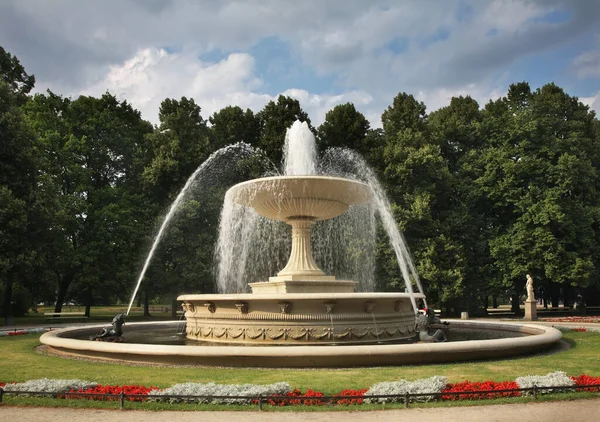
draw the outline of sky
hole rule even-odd
[[[158,108],[164,98],[192,97],[201,106],[204,119],[229,104],[258,111],[280,94],[297,98],[315,126],[323,122],[326,113],[336,105],[351,102],[370,120],[372,127],[381,127],[380,117],[398,93],[407,92],[426,104],[429,113],[448,104],[453,96],[470,95],[482,105],[506,94],[509,84],[526,80],[534,89],[552,81],[600,114],[600,0],[153,0],[0,0],[0,45],[20,60],[27,72],[36,76],[36,92],[52,91],[65,96],[100,95],[107,91],[133,104],[147,120],[158,124]]]

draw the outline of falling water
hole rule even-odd
[[[258,215],[253,209],[235,204],[230,195],[226,195],[220,218],[219,239],[215,249],[216,277],[219,293],[239,293],[248,291],[248,282],[265,281],[283,268],[289,257],[291,244],[290,227],[284,223],[266,219]],[[376,228],[373,205],[368,203],[350,207],[348,211],[337,218],[317,222],[312,231],[313,258],[327,274],[334,274],[340,279],[358,280],[360,291],[374,291],[375,250],[375,232]],[[283,154],[283,175],[319,175],[316,142],[308,124],[297,121],[287,130]]]
[[[155,252],[165,232],[173,218],[177,214],[179,207],[183,200],[191,189],[205,174],[209,174],[215,170],[213,165],[219,158],[233,156],[237,158],[248,157],[255,154],[255,149],[247,144],[241,142],[236,144],[227,146],[216,151],[204,162],[200,165],[188,179],[183,187],[170,207],[156,235],[139,276],[126,313],[128,316],[140,286],[143,279]]]
[[[407,247],[393,217],[389,201],[374,173],[361,156],[347,149],[331,148],[318,162],[315,138],[307,124],[296,121],[286,133],[283,166],[283,175],[336,175],[360,180],[370,185],[374,193],[374,200],[370,203],[351,206],[347,212],[334,219],[317,222],[313,230],[312,242],[314,258],[326,273],[357,281],[362,291],[374,291],[375,247],[376,230],[375,215],[379,216],[393,249],[414,310],[417,309],[412,287],[413,280],[422,294],[423,289]],[[246,292],[248,282],[264,281],[283,267],[288,260],[291,242],[288,226],[283,223],[266,219],[258,215],[253,209],[235,204],[230,195],[226,194],[219,222],[219,239],[215,248],[215,267],[218,290],[223,293]],[[193,173],[171,206],[155,238],[138,280],[127,311],[129,313],[138,290],[162,236],[179,209],[181,203],[194,185],[206,176],[213,176],[224,168],[236,168],[230,163],[237,163],[240,157],[248,157],[258,152],[246,144],[240,143],[223,148],[216,152]],[[278,175],[271,165],[263,165],[266,175]],[[214,164],[222,157],[228,159],[227,163]]]
[[[323,162],[322,166],[330,171],[346,174],[349,172],[367,183],[373,189],[375,207],[394,251],[407,289],[410,295],[411,303],[416,313],[417,307],[412,286],[412,279],[417,285],[419,292],[423,293],[422,286],[405,241],[403,236],[398,227],[391,211],[391,205],[386,194],[373,171],[363,158],[358,154],[352,150],[340,148],[331,148],[326,153],[322,160]],[[427,306],[424,298],[425,306]]]
[[[351,206],[347,212],[336,218],[318,222],[312,230],[313,255],[316,261],[327,274],[334,274],[339,278],[359,281],[359,288],[363,291],[374,291],[375,247],[376,233],[375,214],[379,216],[393,249],[415,313],[417,306],[413,291],[413,280],[422,294],[423,289],[404,239],[393,217],[389,201],[375,174],[360,155],[348,149],[332,148],[318,162],[315,139],[307,124],[296,121],[286,133],[283,166],[283,175],[308,175],[315,174],[334,175],[362,180],[373,189],[374,199],[371,203]],[[289,227],[285,224],[260,217],[253,209],[234,204],[230,195],[226,195],[221,215],[219,240],[215,250],[217,266],[216,275],[219,291],[223,293],[246,292],[248,282],[265,281],[284,266],[289,255],[290,245]]]

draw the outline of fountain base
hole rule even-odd
[[[318,276],[296,275],[284,275],[280,276],[270,277],[268,282],[261,282],[249,283],[253,293],[351,293],[355,292],[359,282],[348,280],[338,280],[333,276]]]
[[[327,293],[289,293],[193,295],[183,295],[178,298],[185,310],[187,338],[203,342],[250,345],[311,345],[395,343],[412,341],[416,338],[415,319],[409,295],[404,293]],[[417,300],[424,295],[414,294]]]

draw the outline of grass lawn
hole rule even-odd
[[[479,362],[470,362],[430,365],[366,368],[326,369],[251,369],[233,368],[134,366],[100,362],[66,359],[40,353],[36,349],[40,344],[38,335],[33,334],[0,338],[0,348],[2,355],[0,362],[0,382],[19,382],[42,378],[79,379],[93,381],[107,385],[126,385],[135,384],[147,386],[168,387],[174,384],[186,382],[213,382],[227,384],[242,383],[265,384],[286,381],[294,388],[318,390],[326,394],[333,394],[343,390],[367,388],[378,382],[402,379],[412,380],[437,375],[447,376],[450,382],[495,380],[493,381],[511,380],[524,375],[543,375],[560,369],[570,375],[586,374],[600,377],[600,360],[597,355],[600,348],[600,333],[565,332],[563,339],[572,346],[567,350],[518,358]]]

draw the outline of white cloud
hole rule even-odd
[[[206,118],[228,105],[236,105],[258,111],[269,101],[277,97],[259,91],[263,82],[255,75],[254,58],[247,53],[233,53],[217,63],[204,63],[197,59],[197,54],[192,51],[170,54],[164,49],[145,48],[141,50],[122,64],[112,66],[102,78],[86,89],[72,94],[100,95],[108,90],[121,99],[126,99],[136,108],[140,110],[144,118],[157,124],[159,104],[166,98],[192,97],[202,108],[202,114]],[[291,88],[280,93],[297,99],[316,125],[322,123],[326,112],[338,104],[352,101],[358,107],[368,106],[373,99],[368,93],[361,91],[352,91],[335,95],[312,94],[305,90]]]
[[[600,117],[600,91],[598,91],[594,96],[588,97],[583,97],[579,99],[582,103],[589,106],[591,110],[595,111],[597,117]]]
[[[235,53],[216,63],[204,63],[198,60],[195,51],[169,54],[165,49],[147,48],[141,50],[122,64],[112,66],[106,75],[89,87],[77,93],[88,95],[99,95],[108,90],[121,99],[126,99],[142,112],[143,117],[157,123],[159,104],[166,98],[193,97],[202,106],[205,117],[229,104],[238,104],[242,106],[250,106],[263,103],[268,99],[260,95],[252,95],[252,89],[260,86],[261,82],[254,75],[254,60],[250,55],[243,53]]]
[[[427,91],[421,91],[417,94],[416,98],[420,101],[424,102],[429,113],[438,109],[449,105],[452,98],[460,96],[470,96],[478,102],[480,107],[484,107],[489,100],[496,100],[506,93],[505,91],[498,88],[493,89],[486,85],[480,85],[470,84],[466,86],[454,89],[448,89],[444,88]]]
[[[447,104],[452,95],[471,95],[483,105],[489,97],[496,98],[499,85],[504,93],[508,83],[530,78],[532,74],[511,75],[511,66],[524,58],[571,43],[595,25],[600,3],[587,0],[471,0],[421,1],[307,0],[292,3],[275,0],[194,1],[106,0],[102,2],[75,2],[68,0],[6,0],[0,3],[0,37],[5,48],[19,57],[28,71],[36,75],[38,91],[50,88],[59,94],[102,93],[107,89],[131,101],[148,119],[155,121],[159,103],[165,98],[192,96],[202,106],[204,117],[230,103],[258,110],[277,93],[266,84],[303,96],[302,104],[316,124],[321,121],[327,108],[340,102],[353,101],[375,126],[379,126],[379,116],[398,92],[406,91],[425,101],[429,111]],[[578,58],[580,75],[591,76],[599,67],[593,67],[600,58],[591,52]],[[312,90],[308,74],[325,76],[333,81],[333,86]],[[261,42],[269,36],[284,45],[285,51],[274,57]],[[558,56],[545,70],[563,76],[569,64]],[[197,60],[215,49],[225,57],[213,64]],[[563,14],[569,18],[558,22],[543,18],[550,13]],[[458,12],[461,7],[470,9],[466,17]],[[441,28],[447,36],[435,38]]]

